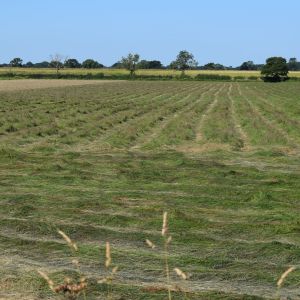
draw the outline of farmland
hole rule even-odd
[[[95,282],[104,275],[105,241],[111,242],[113,264],[120,267],[112,287],[113,299],[166,299],[163,259],[158,250],[147,247],[145,238],[160,245],[162,216],[165,210],[169,215],[169,231],[173,238],[170,247],[170,266],[183,269],[190,277],[183,283],[172,273],[172,283],[187,290],[189,299],[276,299],[276,280],[285,269],[300,262],[300,84],[296,82],[269,84],[261,82],[239,82],[109,81],[71,84],[63,81],[44,83],[33,81],[29,84],[20,80],[0,82],[0,190],[1,194],[0,245],[0,299],[56,299],[36,270],[43,270],[59,283],[67,275],[74,275],[77,271],[70,262],[70,250],[57,233],[59,228],[77,242],[82,271],[92,283],[88,287],[89,299],[98,299],[106,293],[106,286]],[[300,296],[300,271],[295,271],[288,278],[280,293],[293,299]],[[182,299],[182,294],[175,288],[174,299]]]

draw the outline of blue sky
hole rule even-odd
[[[175,57],[180,50],[185,49],[193,53],[200,64],[214,62],[236,66],[247,60],[253,60],[258,63],[263,63],[268,56],[300,57],[300,41],[299,37],[300,19],[300,0],[294,0],[108,0],[1,0],[0,37],[0,63],[7,62],[14,57],[21,57],[25,62],[30,60],[34,62],[49,60],[51,54],[58,53],[79,59],[94,58],[106,65],[111,65],[129,52],[137,52],[145,59],[159,59],[166,65]]]

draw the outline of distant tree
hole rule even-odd
[[[285,58],[279,57],[271,57],[266,60],[266,63],[262,69],[261,73],[263,76],[264,81],[269,81],[276,82],[288,79],[288,72],[289,72],[287,63]]]
[[[183,76],[185,71],[185,70],[189,69],[196,68],[198,64],[196,60],[194,58],[193,54],[192,54],[185,50],[181,51],[180,51],[176,58],[176,60],[171,63],[170,66],[172,68],[180,70],[182,73]]]
[[[204,71],[205,70],[215,70],[215,64],[213,63],[209,63],[203,66]]]
[[[92,59],[86,59],[86,60],[82,62],[82,68],[91,69],[103,68],[104,66],[98,62]]]
[[[141,60],[138,64],[138,68],[141,69],[161,69],[163,66],[161,62],[156,60],[149,61],[145,60]]]
[[[163,67],[162,63],[160,63],[162,62],[157,60],[153,60],[148,62],[149,64],[149,69],[162,69]]]
[[[46,61],[42,61],[44,62],[35,63],[33,67],[36,68],[46,68],[50,67],[50,63]]]
[[[167,67],[167,69],[178,69],[178,65],[177,64],[175,61],[172,61]]]
[[[138,54],[134,54],[130,53],[126,56],[128,57],[122,57],[121,62],[122,66],[129,71],[130,71],[130,75],[132,78],[135,74],[135,72],[138,67],[138,65],[140,57]]]
[[[20,58],[15,58],[11,60],[10,63],[11,67],[22,67],[23,60]]]
[[[243,62],[241,66],[238,68],[241,70],[256,70],[257,68],[255,64],[254,65],[253,61],[246,61],[248,62]]]
[[[64,56],[60,54],[53,54],[55,55],[51,55],[51,60],[49,66],[49,67],[54,68],[55,68],[57,72],[57,76],[59,74],[59,70],[63,68],[64,66],[64,61],[66,61],[67,57]]]
[[[81,64],[75,59],[67,59],[64,64],[65,67],[70,68],[80,68],[81,66]]]
[[[256,70],[262,70],[262,69],[264,66],[264,64],[255,64]]]
[[[141,69],[150,69],[149,66],[149,61],[145,60],[141,60],[138,64],[138,68]]]
[[[23,66],[27,68],[33,68],[34,66],[34,64],[30,61],[25,64]]]
[[[218,64],[213,63],[209,63],[203,66],[204,71],[205,70],[223,70],[226,68],[222,65],[217,63]]]
[[[300,64],[298,61],[297,63],[297,58],[290,58],[288,63],[288,67],[290,71],[296,71],[300,69]]]
[[[110,67],[112,68],[119,69],[123,68],[123,66],[121,62],[119,61],[115,63]]]

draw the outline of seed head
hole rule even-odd
[[[163,215],[163,219],[162,232],[162,236],[165,236],[166,235],[168,230],[167,217],[167,212],[164,212]]]
[[[146,243],[150,248],[154,249],[156,247],[155,244],[148,239],[146,239]]]
[[[78,248],[76,244],[75,244],[67,234],[60,230],[58,230],[59,235],[60,234],[70,247],[71,248],[75,250],[76,252],[78,249]]]
[[[48,284],[49,288],[53,291],[54,291],[54,282],[49,278],[47,274],[43,272],[38,270],[39,271],[37,271],[42,278],[45,279]]]
[[[186,280],[187,279],[187,275],[181,270],[178,268],[174,268],[174,270],[178,276],[182,278],[184,280]]]
[[[105,267],[108,268],[110,266],[111,262],[111,258],[110,243],[108,242],[106,242],[106,256]]]

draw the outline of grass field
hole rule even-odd
[[[128,81],[72,86],[40,86],[39,81],[33,81],[31,87],[20,81],[14,81],[16,89],[0,84],[0,190],[1,194],[0,227],[0,299],[56,299],[36,270],[43,270],[59,283],[67,274],[74,275],[77,271],[71,263],[68,247],[57,233],[60,228],[78,243],[82,272],[89,278],[88,299],[103,299],[107,286],[95,282],[104,275],[105,241],[111,241],[113,264],[120,266],[112,288],[112,299],[167,299],[163,269],[163,259],[159,251],[148,248],[144,241],[147,237],[159,246],[163,211],[169,212],[169,229],[173,239],[170,248],[170,266],[182,268],[190,277],[183,283],[172,273],[173,284],[188,290],[187,299],[278,299],[275,282],[285,269],[300,262],[300,84],[296,82],[269,84],[258,82],[143,82]],[[300,299],[300,271],[291,273],[280,293],[293,299]],[[175,291],[172,299],[183,299],[182,293]]]
[[[240,76],[245,77],[256,76],[260,77],[260,71],[250,71],[228,70],[223,71],[219,70],[215,71],[205,70],[187,70],[186,74],[191,76],[195,76],[198,74],[206,74],[227,75],[233,77]],[[109,69],[103,68],[105,69],[63,69],[59,71],[62,74],[80,74],[84,75],[89,73],[93,74],[101,72],[105,75],[122,75],[130,73],[126,70],[122,69]],[[0,76],[5,73],[12,72],[18,75],[23,74],[56,74],[56,70],[49,68],[0,68]],[[169,75],[178,76],[182,73],[180,71],[172,70],[150,70],[143,69],[135,71],[137,75]],[[292,72],[288,72],[291,77],[300,77],[300,71],[296,71]]]

